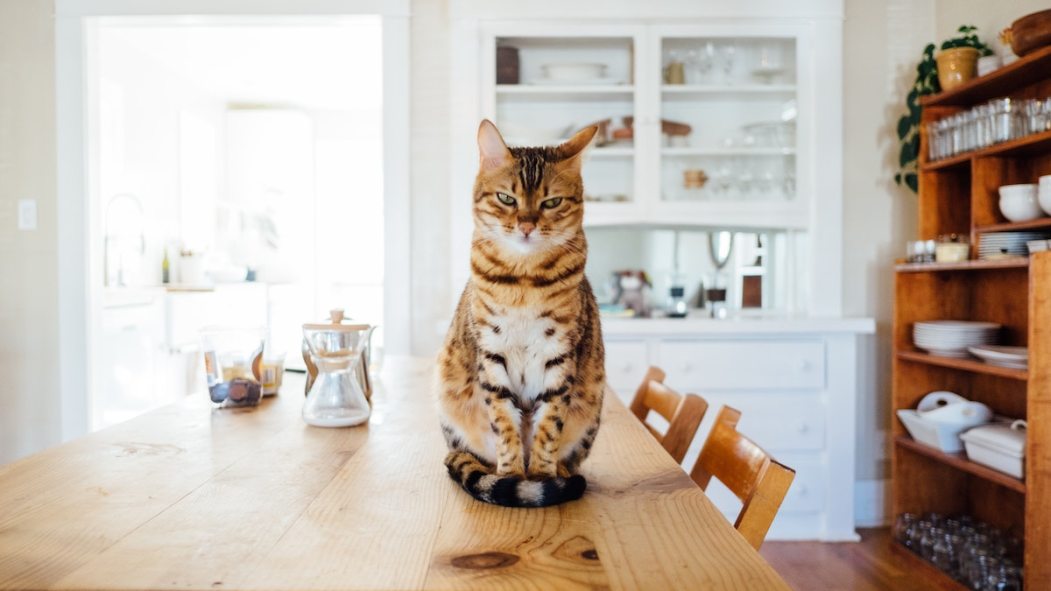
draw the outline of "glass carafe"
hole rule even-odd
[[[373,327],[363,324],[332,325],[326,324],[306,324],[303,328],[305,341],[312,361],[317,368],[317,376],[307,394],[302,413],[304,420],[309,424],[322,427],[341,427],[358,425],[367,421],[370,415],[370,409],[358,371],[362,353],[368,343]]]

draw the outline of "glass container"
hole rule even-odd
[[[302,416],[308,424],[321,427],[342,427],[358,425],[368,421],[370,410],[359,371],[362,361],[361,357],[374,327],[364,324],[305,324],[303,328],[304,338],[312,363],[317,367],[317,374],[304,402]]]
[[[265,339],[265,329],[258,327],[220,327],[215,326],[206,328],[201,331],[202,350],[207,384],[212,401],[222,406],[248,406],[258,404],[261,393],[259,385]]]

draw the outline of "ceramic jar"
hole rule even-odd
[[[978,59],[980,54],[978,50],[972,47],[958,47],[942,50],[936,57],[938,76],[942,90],[950,90],[970,80],[976,76]]]

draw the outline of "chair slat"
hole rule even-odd
[[[701,488],[706,490],[713,475],[742,501],[742,507],[734,526],[756,549],[760,547],[794,478],[793,470],[777,462],[759,446],[735,430],[741,415],[738,410],[725,406],[720,412],[690,476]]]
[[[691,394],[681,395],[662,383],[666,374],[657,367],[650,367],[636,392],[630,407],[632,412],[677,462],[681,462],[694,438],[708,406],[707,402],[697,395]],[[668,420],[669,426],[667,432],[662,435],[646,421],[651,410]]]

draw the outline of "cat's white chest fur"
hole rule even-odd
[[[560,354],[559,344],[555,338],[546,335],[544,331],[553,325],[549,319],[538,317],[538,312],[532,308],[518,308],[508,307],[487,320],[499,328],[499,334],[491,330],[484,331],[481,341],[482,347],[485,351],[502,355],[506,361],[508,386],[523,402],[535,400],[549,385],[545,383],[546,362]]]

